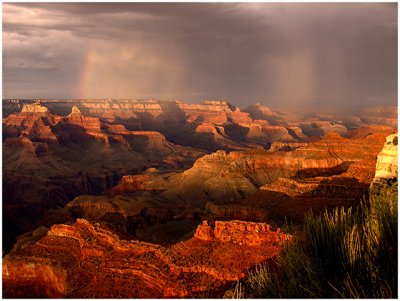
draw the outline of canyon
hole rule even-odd
[[[177,169],[187,168],[197,158],[203,155],[204,151],[171,143],[161,133],[150,131],[129,131],[122,124],[102,122],[99,118],[83,115],[78,107],[73,107],[68,115],[62,116],[51,113],[48,108],[38,102],[23,106],[20,113],[11,114],[3,119],[3,215],[5,222],[6,249],[10,247],[14,236],[29,231],[34,227],[40,226],[40,219],[48,210],[63,207],[73,198],[81,194],[98,194],[114,186],[123,175],[142,171],[148,168]],[[26,216],[21,222],[20,216]],[[32,212],[28,216],[25,212]]]
[[[305,213],[311,210],[316,213],[340,207],[357,207],[361,201],[397,197],[397,108],[370,108],[360,112],[365,115],[336,115],[304,116],[274,111],[259,102],[242,110],[222,100],[208,100],[198,104],[190,104],[175,100],[3,100],[3,296],[8,297],[128,298],[201,297],[220,297],[259,262],[271,265],[283,246],[290,243],[293,234],[280,230],[288,224],[301,225]]]
[[[27,240],[3,259],[3,297],[17,297],[84,298],[88,296],[95,298],[140,298],[185,297],[199,295],[209,289],[220,289],[243,277],[248,268],[257,263],[264,262],[277,254],[282,244],[290,240],[290,236],[279,231],[272,231],[269,225],[236,221],[226,222],[216,222],[214,230],[215,236],[205,237],[203,233],[212,228],[205,223],[200,225],[194,237],[184,242],[168,246],[156,245],[133,240],[123,240],[97,223],[93,224],[84,219],[78,219],[73,225],[53,225],[44,237],[34,242]]]
[[[247,148],[260,146],[267,147],[275,141],[292,142],[301,142],[312,136],[323,136],[330,132],[345,133],[347,129],[353,129],[370,125],[384,125],[397,128],[397,107],[384,108],[380,107],[373,107],[362,110],[345,114],[334,115],[324,114],[319,117],[314,115],[309,116],[295,115],[272,110],[266,106],[259,103],[249,106],[242,111],[225,100],[207,100],[202,103],[196,104],[185,103],[178,100],[161,101],[157,100],[132,100],[128,99],[112,100],[108,99],[78,100],[63,100],[41,99],[40,103],[47,108],[54,114],[64,116],[70,113],[73,107],[77,107],[83,114],[114,123],[120,123],[130,130],[157,131],[164,135],[167,140],[180,145],[191,146],[209,151],[224,150],[242,150]],[[3,100],[3,117],[20,112],[24,106],[33,104],[36,100]]]

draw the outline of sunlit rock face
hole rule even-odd
[[[36,170],[44,169],[47,173],[46,165],[57,165],[52,167],[55,171],[60,170],[59,174],[63,175],[90,169],[95,172],[99,172],[97,165],[101,164],[101,169],[119,169],[134,170],[147,164],[151,165],[154,162],[165,162],[173,165],[178,161],[185,160],[190,157],[198,157],[205,152],[194,149],[183,147],[170,142],[161,133],[154,131],[130,131],[121,123],[103,121],[96,117],[86,116],[77,106],[73,106],[68,116],[62,116],[51,114],[48,108],[39,103],[32,104],[24,104],[20,113],[12,114],[3,119],[3,138],[6,146],[3,158],[6,170],[12,171],[17,162],[24,161],[24,166],[34,175]],[[42,156],[39,161],[31,150],[32,146],[39,143],[45,143],[44,148],[47,148],[46,156]],[[16,172],[22,172],[27,170],[17,168]],[[41,160],[48,164],[35,164]],[[95,166],[87,168],[91,161]],[[24,158],[27,148],[29,153]],[[41,174],[46,177],[46,172]]]
[[[372,196],[397,197],[397,136],[389,139],[382,151],[386,137],[394,131],[390,127],[370,126],[348,131],[345,122],[316,117],[294,122],[285,122],[284,115],[257,104],[252,113],[242,111],[225,101],[210,100],[200,104],[187,104],[177,101],[92,100],[10,104],[9,109],[18,107],[21,112],[9,115],[3,119],[3,212],[7,228],[15,232],[4,232],[9,243],[16,237],[18,241],[4,260],[3,271],[5,297],[101,297],[105,298],[196,297],[205,292],[210,284],[215,292],[241,278],[248,268],[278,255],[281,244],[291,238],[277,229],[286,219],[301,223],[304,213],[311,209],[316,213],[339,206],[350,207],[366,196],[376,170],[375,179],[370,191]],[[356,125],[368,123],[356,117],[350,120]],[[42,225],[51,228],[50,232],[33,230]],[[33,234],[19,235],[29,231]]]
[[[22,243],[3,259],[3,297],[27,297],[36,298],[40,297],[95,298],[111,298],[115,297],[136,298],[193,297],[207,290],[216,291],[224,289],[233,282],[243,277],[248,268],[272,258],[278,254],[283,243],[292,237],[278,230],[274,231],[267,224],[235,221],[229,222],[216,222],[211,240],[203,234],[206,223],[199,227],[194,238],[174,245],[164,246],[132,240],[128,241],[121,239],[104,225],[94,224],[80,218],[73,225],[54,225],[46,236],[35,242]]]
[[[220,149],[229,150],[241,150],[259,147],[268,147],[274,141],[296,142],[308,140],[297,123],[290,125],[279,115],[268,108],[259,104],[250,108],[249,112],[243,111],[224,100],[207,100],[199,104],[190,104],[175,100],[166,101],[154,100],[42,100],[41,102],[54,114],[64,116],[68,115],[69,122],[91,129],[92,135],[100,139],[107,140],[104,136],[97,134],[96,127],[92,128],[93,118],[101,118],[113,124],[117,123],[122,125],[128,130],[134,130],[157,131],[164,135],[166,139],[177,144],[199,148],[210,151],[215,151]],[[14,107],[14,103],[8,105],[9,108]],[[322,130],[316,134],[325,134]]]
[[[20,112],[11,114],[3,119],[3,215],[6,226],[4,245],[9,249],[15,236],[31,230],[38,226],[48,210],[63,207],[75,197],[81,194],[98,194],[116,185],[121,176],[154,167],[163,166],[160,168],[179,169],[191,166],[195,160],[206,152],[174,144],[166,139],[161,133],[154,131],[131,131],[121,124],[86,115],[80,107],[74,105],[62,116],[53,113],[41,102],[22,104]]]
[[[50,114],[50,112],[48,108],[44,106],[39,102],[38,102],[31,104],[27,104],[22,107],[21,114],[39,114],[46,115]]]
[[[111,213],[117,210],[127,219],[143,219],[137,215],[146,207],[152,208],[152,218],[144,218],[148,221],[140,225],[150,225],[154,215],[158,215],[160,220],[165,221],[172,220],[178,216],[185,218],[201,213],[202,218],[210,221],[236,219],[251,221],[264,221],[273,216],[284,220],[285,214],[299,221],[308,209],[322,210],[326,207],[332,208],[339,205],[349,207],[357,204],[363,197],[368,195],[367,189],[374,177],[376,158],[389,131],[381,129],[375,133],[373,128],[362,133],[358,131],[353,138],[345,138],[336,133],[330,133],[325,137],[317,141],[298,145],[296,149],[287,151],[253,150],[233,152],[220,151],[198,158],[191,168],[178,172],[149,172],[124,176],[118,184],[112,188],[113,197],[79,197],[69,204],[69,208],[79,208],[80,217],[101,219],[104,214],[98,207]]]
[[[338,206],[350,207],[355,206],[368,195],[368,188],[375,175],[376,157],[381,150],[386,136],[393,130],[386,128],[372,128],[350,134],[351,138],[345,138],[336,133],[330,133],[325,137],[317,141],[298,146],[296,149],[287,151],[264,151],[243,153],[239,152],[232,152],[228,155],[202,157],[196,161],[194,168],[201,169],[201,172],[217,179],[217,172],[223,172],[229,165],[230,171],[219,177],[215,182],[224,183],[227,177],[239,178],[235,166],[240,165],[238,169],[257,189],[255,193],[247,193],[244,197],[231,200],[227,197],[223,198],[215,198],[207,203],[203,217],[211,220],[235,218],[245,220],[267,220],[271,219],[280,220],[287,218],[300,222],[305,212],[311,209],[316,212],[325,208],[334,208]]]
[[[397,177],[398,173],[398,133],[386,137],[386,141],[381,152],[379,154],[377,158],[376,170],[375,175],[375,179],[380,178],[390,178]]]
[[[290,240],[292,236],[282,233],[279,227],[276,231],[272,231],[270,225],[263,223],[248,222],[236,220],[230,221],[215,221],[215,225],[214,228],[208,225],[207,221],[203,221],[203,224],[198,226],[195,235],[196,238],[203,240],[210,241],[215,240],[223,242],[231,242],[240,245],[257,246],[265,243],[269,243],[279,245],[280,242]]]
[[[370,189],[370,199],[372,203],[376,203],[383,202],[390,200],[395,204],[397,204],[398,190],[398,133],[386,137],[386,141],[382,149],[377,158],[376,169],[375,176],[371,184]]]
[[[38,102],[35,103],[23,105],[21,112],[16,114],[12,114],[3,120],[3,132],[4,138],[14,138],[23,135],[35,141],[40,141],[50,143],[57,143],[57,137],[52,131],[51,127],[56,121],[54,116],[50,113],[49,109]]]
[[[71,112],[69,116],[81,116],[83,115],[80,110],[77,106],[73,106]]]

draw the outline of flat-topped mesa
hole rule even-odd
[[[279,151],[291,151],[303,146],[305,146],[309,143],[305,142],[286,142],[276,141],[272,143],[270,148],[269,150],[270,152]]]
[[[236,107],[230,104],[225,100],[207,100],[202,103],[195,104],[185,103],[179,100],[166,100],[144,99],[114,99],[116,100],[104,99],[76,100],[72,99],[68,100],[56,100],[44,99],[40,102],[45,104],[53,112],[60,115],[67,110],[69,110],[74,106],[78,106],[85,111],[84,112],[90,116],[97,117],[111,118],[120,117],[122,118],[137,117],[137,113],[141,113],[145,112],[154,117],[166,112],[170,114],[176,111],[180,114],[191,114],[191,112],[208,112],[212,113],[223,112],[231,112],[236,110]]]
[[[207,100],[203,101],[204,104],[209,105],[231,105],[227,102],[229,101],[223,100]]]
[[[231,221],[216,221],[213,229],[205,220],[196,230],[195,237],[199,239],[208,241],[217,240],[221,242],[230,242],[241,245],[256,246],[261,245],[266,243],[279,245],[280,243],[291,239],[292,235],[284,234],[279,227],[276,231],[272,231],[270,225],[263,223],[248,222],[244,221],[235,220]]]
[[[223,108],[225,107],[231,110],[231,111],[235,111],[236,109],[236,107],[228,102],[227,100],[206,100],[202,102],[202,105],[211,106],[217,106]]]
[[[32,104],[24,104],[21,111],[21,114],[27,114],[46,115],[50,115],[50,113],[49,109],[41,104],[41,102],[36,102]]]
[[[136,191],[140,190],[155,191],[159,191],[166,190],[168,186],[167,186],[165,182],[159,179],[159,177],[149,174],[145,174],[141,175],[126,175],[122,177],[120,184],[112,188],[112,194],[122,194]]]

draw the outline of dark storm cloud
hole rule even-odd
[[[391,104],[397,103],[397,4],[373,3],[176,3],[27,3],[21,4],[3,4],[3,86],[5,97],[38,97],[177,98],[190,101],[212,98],[224,98],[241,107],[259,100],[276,108],[282,106],[305,106],[322,107]]]

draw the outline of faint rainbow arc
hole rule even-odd
[[[92,65],[93,63],[94,53],[90,48],[86,53],[83,65],[81,70],[80,79],[79,98],[80,98],[84,99],[89,97],[88,95]]]

